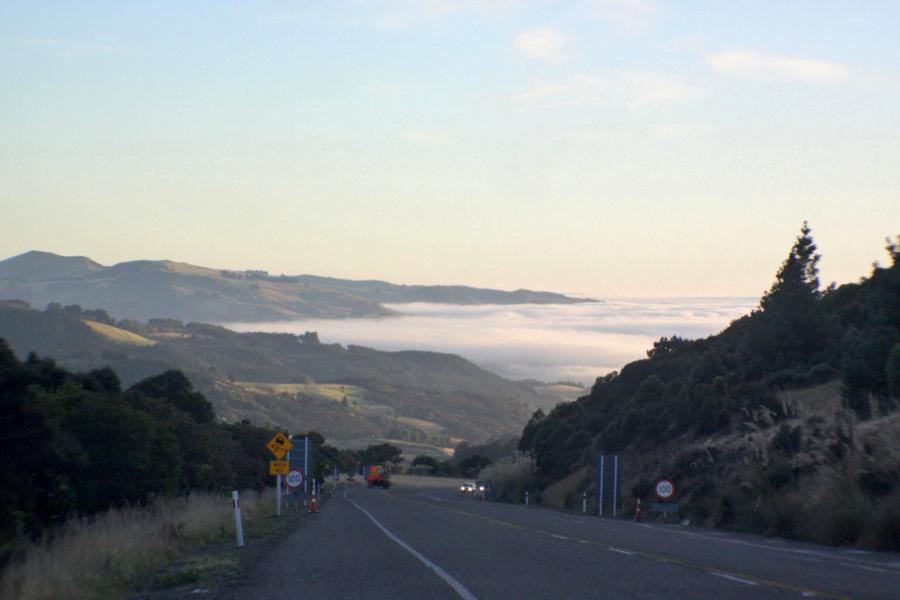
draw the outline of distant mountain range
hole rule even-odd
[[[459,286],[398,285],[376,280],[357,281],[307,275],[291,276],[273,276],[264,271],[235,271],[209,268],[165,260],[139,260],[104,266],[84,256],[67,257],[40,251],[31,251],[0,261],[0,299],[20,299],[39,306],[54,302],[102,308],[117,318],[147,319],[165,317],[189,321],[222,322],[281,320],[304,318],[382,317],[397,314],[382,304],[422,302],[457,304],[564,304],[594,301],[554,293],[526,290],[506,291]]]

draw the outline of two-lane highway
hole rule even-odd
[[[320,514],[314,515],[243,580],[238,588],[218,591],[219,597],[232,599],[253,597],[413,599],[432,598],[698,598],[900,598],[900,555],[830,548],[761,537],[675,526],[649,525],[578,515],[540,508],[481,502],[446,490],[394,489],[389,491],[352,488],[339,492]]]

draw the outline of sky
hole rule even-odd
[[[458,354],[502,376],[513,379],[535,379],[546,382],[573,381],[589,385],[599,376],[621,368],[629,362],[643,358],[657,339],[675,335],[693,340],[720,332],[731,321],[750,312],[756,303],[756,298],[695,298],[691,299],[616,299],[603,302],[562,305],[505,305],[459,306],[421,303],[389,305],[405,316],[388,319],[325,319],[285,322],[225,324],[231,329],[242,332],[251,331],[302,333],[316,330],[322,343],[356,344],[389,351],[414,349]]]
[[[610,0],[578,1],[367,0],[323,2],[2,2],[0,10],[0,258],[37,248],[66,255],[86,255],[102,263],[164,258],[213,267],[426,284],[449,283],[513,289],[523,287],[607,297],[756,296],[767,289],[805,219],[809,221],[820,250],[822,283],[856,281],[884,257],[884,239],[900,233],[900,4],[895,2]]]

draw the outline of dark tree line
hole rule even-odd
[[[890,266],[874,266],[871,276],[858,283],[819,289],[817,248],[806,223],[755,311],[735,321],[720,334],[703,339],[662,338],[647,352],[647,359],[631,362],[618,371],[597,379],[589,394],[575,402],[562,404],[548,414],[538,410],[524,428],[518,448],[534,455],[540,476],[549,483],[590,462],[596,453],[654,446],[681,435],[700,436],[728,430],[761,406],[770,410],[776,420],[785,415],[775,393],[781,389],[806,386],[835,379],[842,381],[845,406],[866,419],[877,409],[882,415],[895,409],[900,393],[900,237],[887,243]]]
[[[264,446],[275,431],[245,424],[216,424],[213,408],[180,371],[167,371],[122,390],[118,376],[107,368],[77,375],[59,367],[52,360],[31,355],[24,361],[19,361],[4,340],[0,340],[0,499],[0,547],[20,536],[33,537],[74,515],[89,515],[112,507],[145,503],[157,497],[181,494],[196,490],[221,491],[238,488],[263,488],[267,483],[267,452]]]

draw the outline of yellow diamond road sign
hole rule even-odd
[[[290,462],[286,460],[277,460],[269,462],[269,475],[287,475],[290,470]]]
[[[279,432],[265,446],[279,459],[283,458],[289,450],[291,450],[293,446],[290,440],[283,433]]]

